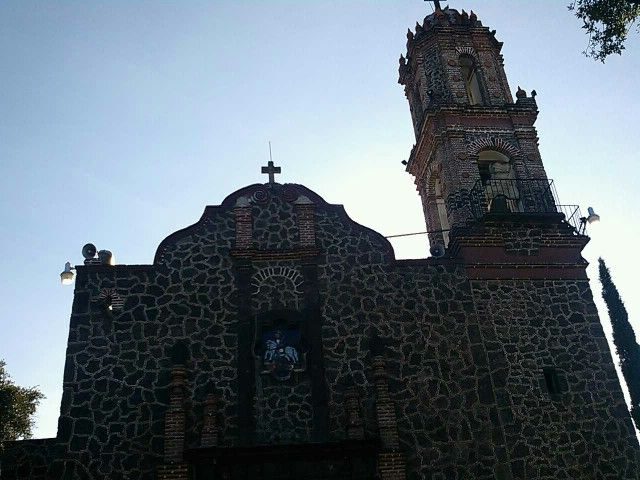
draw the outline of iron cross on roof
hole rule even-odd
[[[440,1],[438,0],[424,0],[427,1],[432,1],[434,3],[435,9],[436,10],[441,10]]]
[[[271,184],[275,183],[275,174],[280,174],[281,172],[281,167],[275,167],[273,161],[269,160],[267,166],[263,166],[261,172],[264,174],[268,174],[269,176],[269,183]]]

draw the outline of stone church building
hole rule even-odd
[[[399,79],[408,99],[417,141],[405,167],[414,177],[422,202],[433,256],[424,259],[396,260],[390,243],[382,235],[351,220],[341,205],[333,205],[302,185],[276,183],[274,164],[264,167],[270,182],[248,186],[230,194],[219,206],[207,206],[200,220],[162,240],[152,265],[111,265],[90,257],[77,268],[57,437],[9,443],[2,461],[2,480],[27,479],[164,479],[168,480],[241,479],[498,479],[640,479],[640,449],[593,299],[581,253],[588,240],[577,208],[559,205],[537,148],[535,91],[528,95],[518,88],[514,102],[503,66],[500,41],[471,13],[440,7],[407,35],[407,53],[400,58]]]

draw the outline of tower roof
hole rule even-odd
[[[474,12],[468,13],[464,10],[459,11],[446,7],[443,9],[437,9],[431,14],[425,17],[422,25],[416,23],[415,33],[409,30],[407,36],[410,41],[419,37],[426,31],[438,26],[451,27],[459,26],[472,27],[482,27],[482,23],[477,18]]]
[[[437,8],[434,12],[425,17],[422,24],[416,22],[415,31],[409,29],[407,33],[407,51],[405,55],[401,55],[399,60],[400,64],[399,70],[400,78],[399,83],[403,84],[403,78],[409,70],[409,60],[414,57],[415,50],[420,48],[426,44],[428,39],[432,38],[435,33],[439,31],[446,31],[451,34],[451,29],[461,33],[465,33],[469,34],[472,29],[476,29],[484,33],[499,51],[503,44],[497,40],[495,36],[496,31],[485,27],[472,10],[468,13],[463,9],[459,11],[448,7],[442,9]]]

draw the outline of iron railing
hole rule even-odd
[[[582,223],[579,207],[575,205],[563,205],[559,203],[553,180],[547,179],[528,179],[524,180],[504,179],[490,179],[486,181],[478,180],[469,193],[469,205],[473,219],[479,219],[488,214],[554,214],[559,213],[564,215],[565,221],[571,225],[577,233],[581,233]]]

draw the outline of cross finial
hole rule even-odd
[[[441,10],[440,0],[424,0],[427,1],[432,1],[434,3],[435,9],[436,11]]]
[[[267,166],[263,166],[261,172],[264,174],[268,174],[269,176],[269,183],[271,184],[275,183],[275,174],[280,174],[281,172],[281,167],[275,167],[273,161],[269,160]]]

